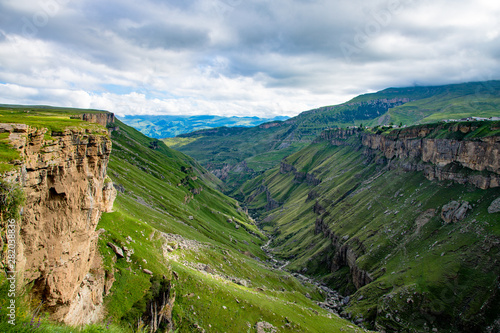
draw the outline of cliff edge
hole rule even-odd
[[[4,181],[19,185],[24,193],[25,202],[21,212],[21,220],[17,244],[17,256],[18,288],[22,289],[31,285],[32,299],[42,303],[53,319],[74,325],[97,321],[102,315],[102,303],[107,275],[101,266],[101,261],[97,248],[98,234],[95,230],[102,212],[111,211],[116,192],[106,173],[111,147],[111,140],[103,127],[100,132],[71,127],[58,132],[50,131],[46,128],[37,128],[22,124],[0,124],[0,133],[9,133],[10,144],[19,152],[20,158],[13,162],[18,168],[3,175]],[[94,114],[91,120],[103,120]],[[106,120],[112,118],[112,114],[105,116]]]
[[[355,145],[359,143],[348,139],[357,137],[361,139],[361,145],[368,148],[372,151],[380,151],[388,162],[389,167],[401,167],[406,171],[422,171],[428,180],[450,180],[460,184],[468,183],[482,189],[500,187],[500,135],[494,135],[500,127],[499,122],[484,122],[483,124],[477,123],[469,123],[422,125],[393,130],[388,133],[372,133],[355,129],[341,129],[324,131],[319,138],[329,141],[332,145]],[[486,132],[490,135],[480,135]]]

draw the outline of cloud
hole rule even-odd
[[[500,3],[485,0],[471,1],[389,0],[365,1],[291,0],[203,0],[175,1],[145,0],[138,6],[134,0],[81,0],[5,0],[0,3],[0,83],[0,102],[54,105],[108,109],[119,114],[155,114],[292,115],[315,107],[343,102],[359,94],[394,86],[441,84],[500,78],[500,22]]]

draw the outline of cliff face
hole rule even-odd
[[[8,131],[11,142],[21,154],[20,170],[8,173],[4,178],[9,181],[21,184],[26,198],[19,235],[17,268],[20,275],[18,281],[20,289],[33,282],[32,298],[44,302],[44,306],[51,314],[52,318],[71,324],[79,324],[91,322],[98,319],[102,310],[102,299],[107,277],[100,264],[100,258],[97,252],[98,235],[95,230],[102,212],[110,210],[117,192],[106,178],[106,170],[111,150],[111,141],[105,133],[92,134],[80,129],[73,129],[58,133],[52,132],[50,139],[46,134],[46,129],[31,128],[25,125],[2,126],[4,131]]]
[[[315,186],[320,184],[321,180],[317,179],[313,174],[302,172],[297,171],[295,167],[283,161],[282,161],[280,165],[280,173],[284,174],[287,173],[293,173],[294,175],[294,182],[301,183],[305,182],[310,185],[314,185]]]
[[[81,119],[92,123],[96,123],[106,127],[106,126],[115,122],[115,117],[113,113],[85,113],[81,115]]]
[[[419,126],[395,131],[388,135],[372,134],[353,129],[347,130],[328,131],[322,134],[322,138],[329,141],[335,145],[343,145],[348,144],[345,140],[349,137],[357,136],[361,138],[362,145],[371,149],[381,151],[389,162],[389,166],[401,166],[407,171],[423,171],[425,176],[431,180],[451,180],[461,184],[470,183],[482,189],[500,187],[500,137],[496,136],[486,137],[474,140],[463,140],[427,138],[434,128]],[[457,125],[450,130],[466,134],[475,129],[471,126],[465,125]],[[460,172],[461,167],[480,172],[478,173],[464,173]]]
[[[356,262],[358,256],[352,248],[352,245],[346,243],[347,239],[342,239],[331,230],[327,223],[325,223],[323,217],[319,216],[315,222],[315,234],[322,233],[325,237],[330,239],[335,253],[332,259],[328,264],[332,273],[345,266],[349,267],[350,273],[354,286],[358,289],[372,282],[374,280],[368,272],[359,268]],[[314,207],[314,212],[317,214],[324,214],[325,211],[317,202]],[[365,253],[363,246],[359,241],[355,240],[355,242],[350,242],[357,244],[357,252]]]

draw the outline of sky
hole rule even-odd
[[[500,79],[500,1],[494,0],[163,0],[0,0],[0,103],[47,105],[110,110],[118,115],[135,114],[211,115],[272,117],[280,115],[293,116],[303,111],[322,106],[342,103],[358,95],[391,87],[445,84]]]

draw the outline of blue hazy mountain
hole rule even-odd
[[[229,117],[210,115],[189,116],[175,115],[126,115],[118,118],[124,123],[135,128],[147,136],[155,138],[164,138],[173,137],[182,134],[204,129],[219,127],[252,127],[266,122],[289,119],[285,116],[280,116],[273,118],[245,117]]]

